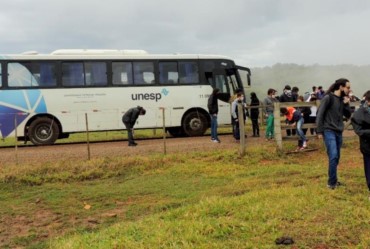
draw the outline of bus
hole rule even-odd
[[[210,118],[207,108],[207,100],[213,88],[219,88],[224,95],[223,101],[219,101],[219,124],[230,124],[230,107],[229,98],[238,89],[243,89],[249,86],[251,73],[249,68],[237,66],[230,58],[224,56],[189,54],[150,54],[143,50],[60,49],[48,54],[40,54],[34,51],[11,55],[0,55],[0,131],[2,137],[16,136],[18,140],[30,141],[35,145],[53,144],[57,139],[66,138],[72,133],[85,132],[87,119],[89,131],[109,131],[125,129],[121,120],[123,114],[132,107],[141,106],[147,110],[146,115],[136,123],[135,128],[143,129],[163,127],[162,109],[165,109],[165,128],[172,136],[200,136],[210,127]]]

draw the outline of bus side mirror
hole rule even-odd
[[[250,75],[251,74],[247,73],[247,82],[248,86],[251,86],[251,82]]]

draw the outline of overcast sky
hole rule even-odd
[[[10,0],[1,2],[0,15],[0,54],[20,53],[26,51],[35,50],[41,53],[49,53],[56,49],[69,48],[98,49],[143,49],[151,53],[188,53],[219,54],[231,57],[240,65],[251,67],[270,66],[276,63],[294,63],[308,65],[317,64],[328,65],[347,64],[366,65],[370,64],[370,1],[365,0],[195,0],[33,0]]]

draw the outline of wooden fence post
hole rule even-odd
[[[238,103],[238,114],[239,124],[240,142],[240,148],[239,152],[240,156],[244,156],[245,154],[245,150],[246,146],[245,145],[245,132],[244,115],[244,111],[245,113],[244,107],[242,103]]]
[[[163,128],[162,132],[163,134],[163,145],[164,155],[166,155],[166,136],[165,121],[165,108],[163,107],[159,108],[162,110],[162,114]]]
[[[85,114],[86,128],[87,142],[88,158],[89,161],[90,159],[90,150],[89,137],[89,133],[88,120],[88,116],[86,112]]]
[[[277,145],[279,150],[282,151],[283,148],[282,139],[281,123],[280,116],[280,102],[274,102],[274,134]]]
[[[14,128],[15,136],[15,153],[16,165],[18,165],[18,151],[17,136],[17,114],[15,114],[14,118],[14,122],[15,130]]]

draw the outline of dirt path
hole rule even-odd
[[[69,144],[67,145],[39,146],[33,146],[19,147],[17,153],[19,163],[35,163],[77,159],[88,159],[88,150],[86,144]],[[110,142],[94,143],[90,144],[90,152],[91,158],[96,158],[110,156],[122,156],[143,155],[162,153],[164,152],[164,144],[162,139],[153,139],[151,140],[137,140],[138,146],[134,147],[127,147],[127,141]],[[166,139],[166,149],[168,154],[179,152],[184,153],[198,151],[207,151],[217,149],[233,149],[238,150],[239,146],[235,141],[231,135],[220,135],[221,143],[217,143],[211,142],[209,136],[197,137],[175,138]],[[1,155],[0,160],[0,165],[14,164],[16,161],[16,153],[15,148],[0,148]],[[246,140],[246,147],[258,144],[267,143],[263,137],[256,138],[249,136]],[[353,131],[345,131],[344,137],[354,137]]]
[[[40,146],[35,146],[19,147],[17,152],[18,162],[25,162],[29,163],[38,162],[48,162],[75,159],[88,159],[88,150],[86,144],[70,144],[68,145]],[[90,144],[90,152],[91,158],[95,158],[109,156],[130,156],[136,154],[143,155],[159,153],[163,153],[164,149],[164,144],[162,139],[155,139],[151,140],[137,140],[138,146],[134,147],[127,147],[127,141],[96,143]],[[174,138],[166,139],[166,147],[167,153],[202,151],[207,151],[215,149],[228,149],[233,148],[238,149],[239,144],[235,142],[232,135],[222,135],[220,136],[221,143],[213,143],[208,136],[198,137]],[[16,162],[16,153],[15,148],[1,148],[0,151],[1,155],[0,160],[0,165],[4,165]],[[248,137],[246,140],[247,145],[264,141],[264,138],[256,138]]]

